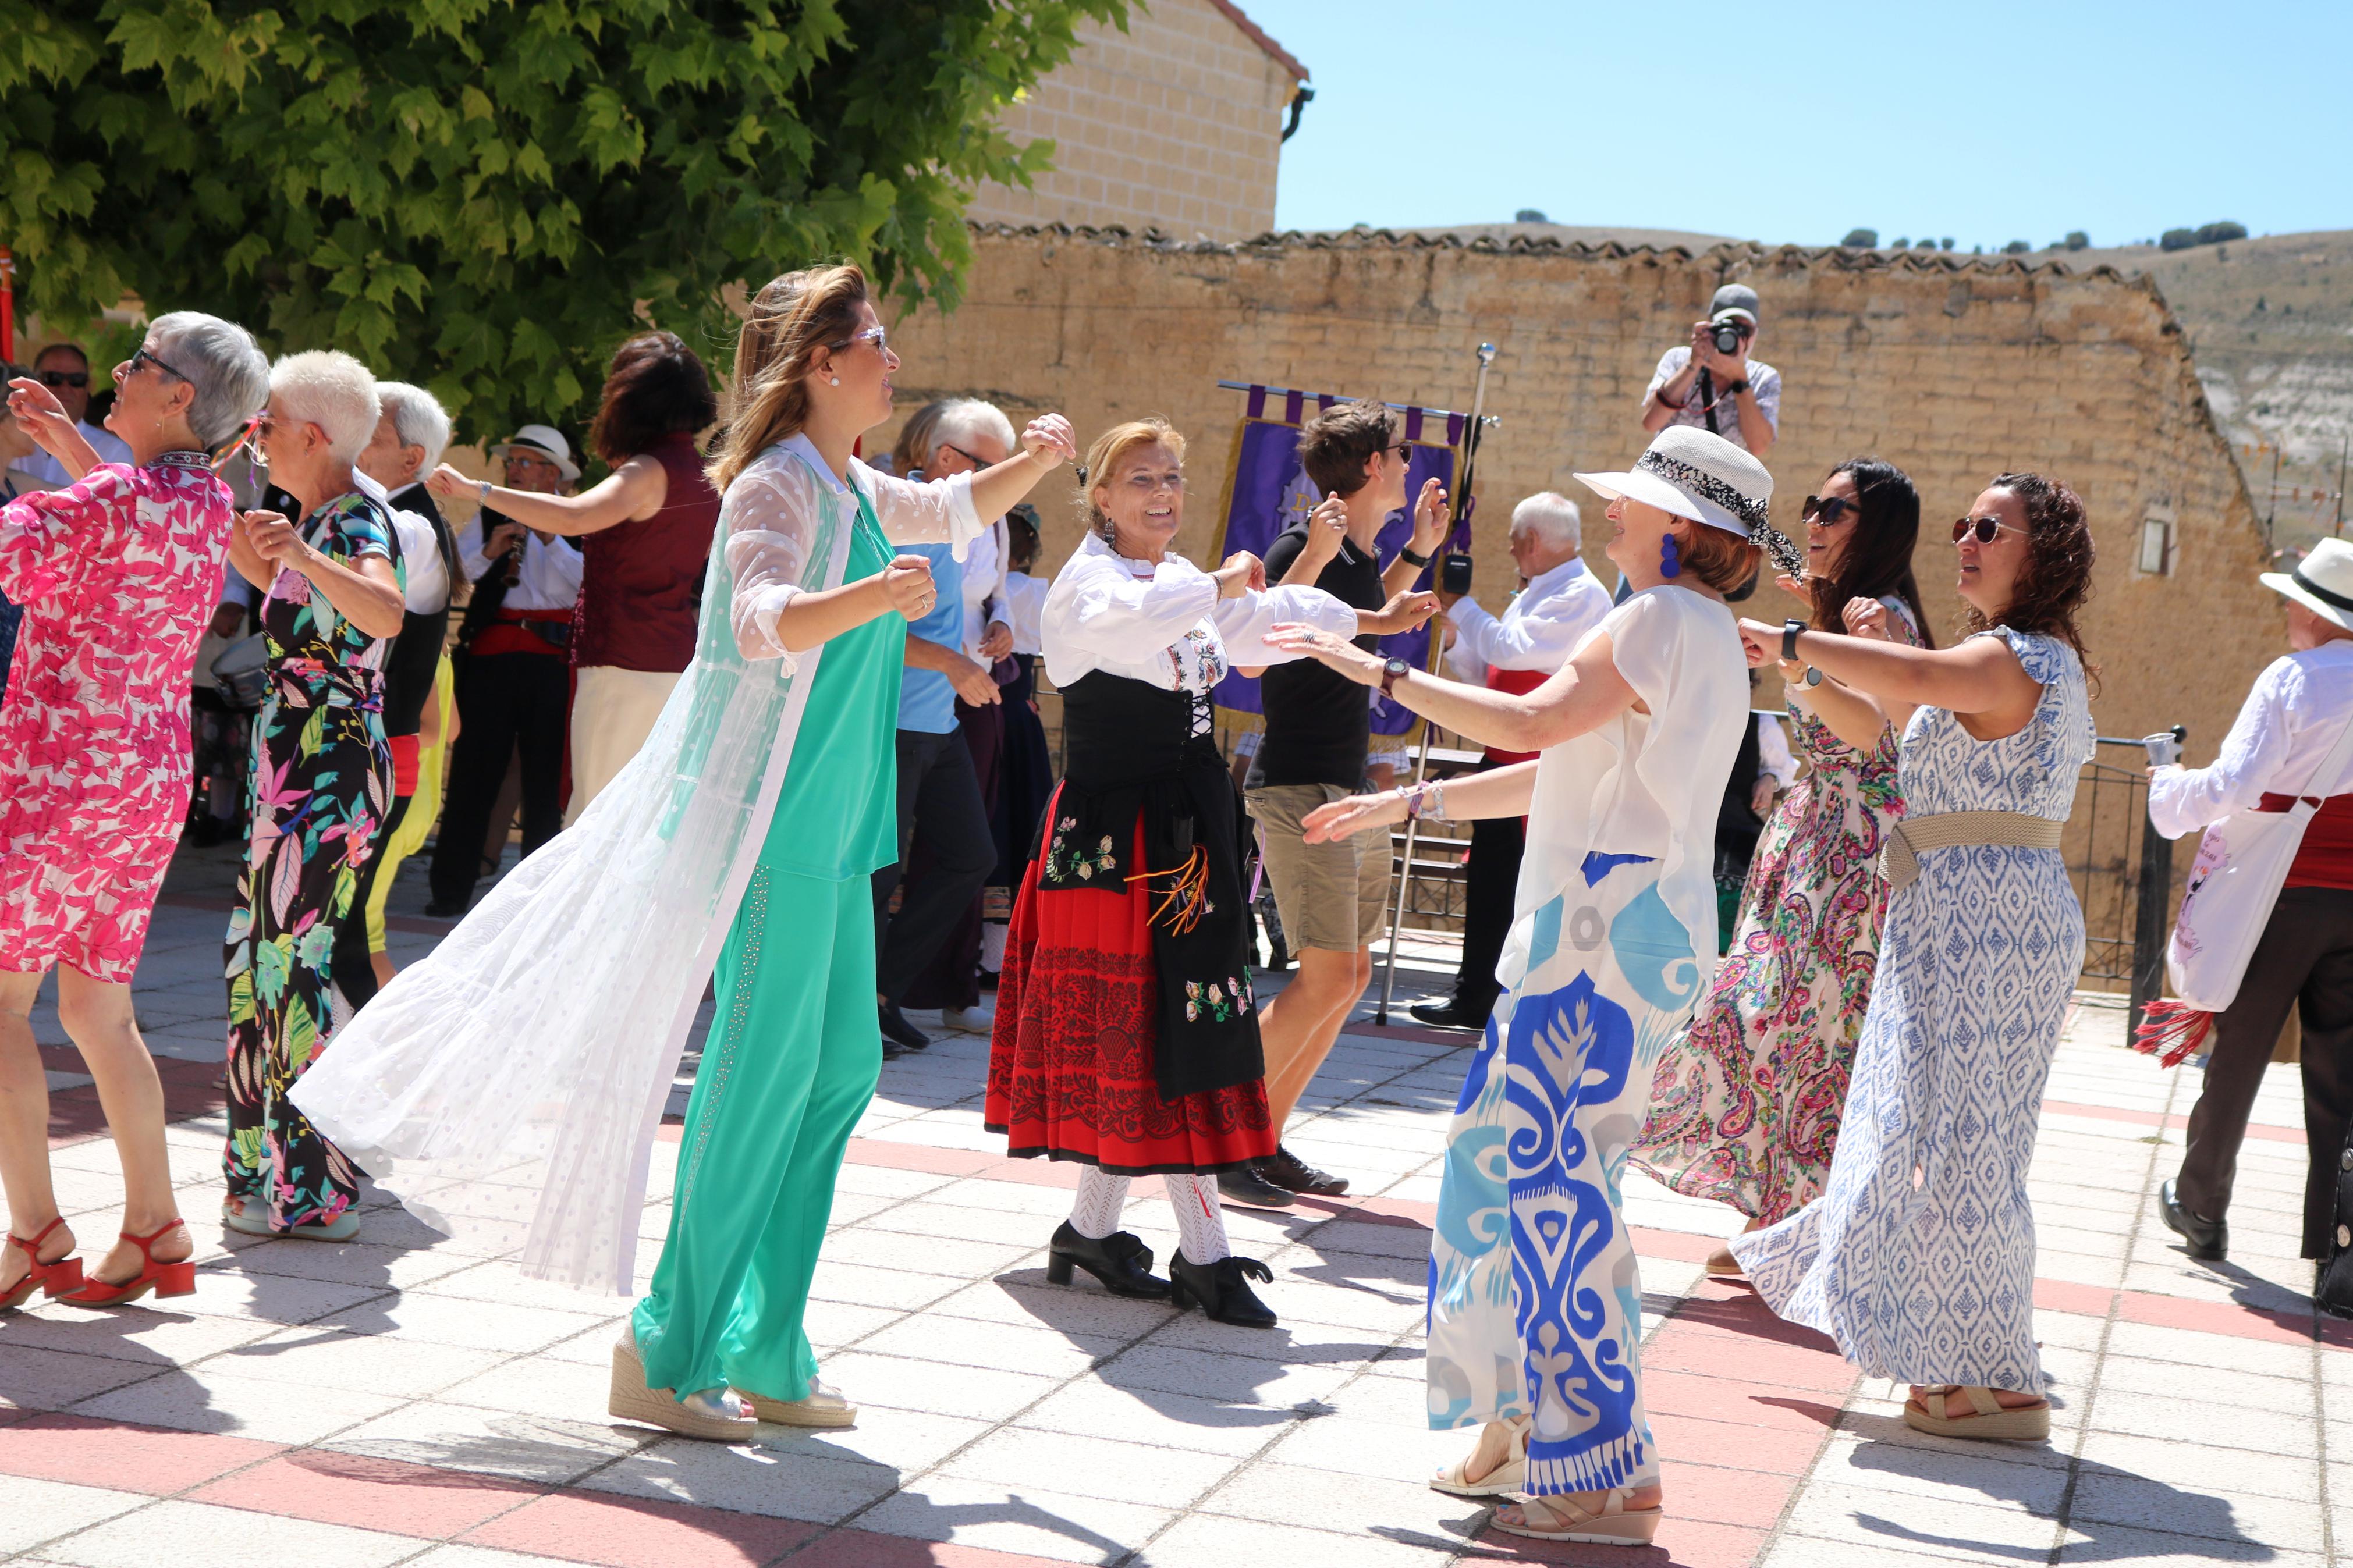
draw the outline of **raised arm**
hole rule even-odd
[[[53,392],[32,377],[17,377],[9,382],[8,411],[44,451],[57,459],[73,482],[80,480],[100,461],[96,451],[66,412]]]
[[[1975,636],[1947,648],[1926,649],[1862,637],[1808,630],[1797,634],[1796,656],[1841,683],[1878,699],[1883,709],[1891,703],[1947,709],[1961,719],[1967,731],[1979,740],[1995,740],[2017,732],[2031,720],[2042,689],[2026,671],[2004,637]],[[1739,630],[1754,661],[1781,657],[1784,628],[1744,619]]]
[[[777,659],[787,675],[798,668],[797,655],[892,610],[913,618],[929,607],[933,590],[928,562],[918,556],[899,556],[881,573],[829,589],[806,585],[822,580],[826,563],[811,559],[820,515],[816,479],[797,458],[776,458],[757,462],[729,487],[723,508],[725,557],[731,579],[730,619],[740,653],[748,660]]]
[[[1083,552],[1071,558],[1050,588],[1041,619],[1041,636],[1050,651],[1058,647],[1096,658],[1129,658],[1173,645],[1213,609],[1220,596],[1217,579],[1179,560],[1163,561],[1149,579],[1134,579],[1122,564],[1107,556]]]
[[[83,479],[63,490],[29,493],[0,508],[0,594],[19,605],[48,595],[64,584],[78,559],[89,552],[85,540],[100,530],[109,507],[129,508],[132,499],[122,493],[130,482],[117,470]]]
[[[1303,624],[1329,631],[1347,641],[1359,635],[1360,614],[1333,595],[1313,586],[1280,585],[1219,601],[1212,615],[1230,660],[1235,666],[1254,668],[1297,659],[1301,654],[1267,645],[1264,635],[1277,624]]]
[[[429,491],[448,498],[477,497],[481,503],[543,533],[578,536],[596,532],[625,521],[650,519],[667,500],[667,472],[655,458],[643,454],[631,458],[585,493],[568,498],[472,481],[446,464],[437,468],[427,483]]]
[[[1313,809],[1303,820],[1307,843],[1335,841],[1369,829],[1405,821],[1409,813],[1457,821],[1525,816],[1532,803],[1537,763],[1533,760],[1461,778],[1347,797]]]
[[[1050,413],[1031,422],[1022,434],[1022,452],[978,473],[955,475],[944,480],[911,481],[857,464],[857,479],[869,489],[884,536],[895,543],[948,542],[961,553],[962,546],[1025,497],[1045,475],[1077,454],[1068,420]]]

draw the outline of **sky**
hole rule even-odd
[[[2353,0],[2254,0],[2238,5],[2076,0],[1722,5],[1629,0],[1605,7],[1579,0],[1240,0],[1245,12],[1309,68],[1316,96],[1282,154],[1277,215],[1279,227],[1405,226],[1508,220],[1525,207],[1568,225],[1681,229],[1772,243],[1833,244],[1855,226],[1876,228],[1883,244],[1927,234],[1992,250],[2015,238],[2040,247],[2080,228],[2097,245],[2128,244],[2174,227],[2232,219],[2256,234],[2353,228]]]

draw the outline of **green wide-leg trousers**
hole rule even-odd
[[[785,1402],[805,1398],[817,1364],[803,1324],[807,1301],[848,1139],[876,1088],[881,1053],[875,1021],[875,946],[870,878],[828,880],[773,870],[764,862],[755,871],[719,962],[721,994],[682,1128],[670,1226],[649,1291],[632,1320],[649,1384],[687,1394],[723,1384]]]

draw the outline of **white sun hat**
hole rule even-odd
[[[520,450],[525,455],[543,458],[554,462],[567,483],[576,482],[582,472],[572,458],[569,444],[561,432],[546,425],[528,424],[520,427],[512,438],[491,447],[491,455],[503,458],[511,452]]]
[[[1670,426],[1660,431],[1629,472],[1575,473],[1574,478],[1608,500],[1625,496],[1699,523],[1739,535],[1765,548],[1780,571],[1803,576],[1803,558],[1790,542],[1769,525],[1768,507],[1774,481],[1763,464],[1748,451],[1719,436],[1691,426]]]
[[[2353,631],[2353,542],[2324,537],[2291,572],[2261,574],[2262,584],[2340,627]]]

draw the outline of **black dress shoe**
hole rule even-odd
[[[1487,1014],[1475,1014],[1462,1007],[1454,997],[1441,999],[1434,998],[1412,1004],[1408,1011],[1417,1023],[1429,1026],[1482,1031],[1487,1021]]]
[[[2165,1224],[2187,1241],[2189,1256],[2202,1260],[2220,1261],[2226,1258],[2228,1244],[2227,1222],[2221,1219],[2207,1219],[2184,1207],[2178,1199],[2174,1179],[2162,1181],[2159,1193],[2161,1216]]]
[[[1270,1329],[1277,1324],[1276,1315],[1252,1291],[1248,1281],[1271,1282],[1271,1268],[1259,1260],[1229,1257],[1209,1265],[1195,1265],[1179,1251],[1171,1260],[1171,1303],[1181,1310],[1198,1302],[1210,1319],[1238,1326]]]
[[[932,1040],[904,1017],[897,1004],[883,1003],[879,1005],[879,1024],[883,1037],[907,1049],[922,1049],[927,1047]]]
[[[470,900],[445,900],[438,899],[428,902],[423,912],[427,917],[438,919],[454,919],[462,917],[468,910]]]
[[[1254,1167],[1257,1174],[1269,1183],[1294,1194],[1335,1197],[1345,1194],[1350,1184],[1348,1179],[1336,1177],[1306,1164],[1286,1148],[1280,1146],[1273,1156],[1256,1162]]]
[[[1225,1201],[1253,1207],[1283,1208],[1293,1205],[1294,1194],[1271,1183],[1261,1174],[1256,1161],[1220,1173],[1218,1177],[1220,1196]]]
[[[884,1037],[881,1042],[881,1059],[887,1062],[908,1055],[908,1048]]]
[[[1066,1219],[1057,1229],[1050,1242],[1047,1273],[1049,1283],[1067,1286],[1071,1282],[1073,1268],[1083,1268],[1113,1294],[1131,1298],[1164,1299],[1171,1295],[1171,1282],[1151,1273],[1152,1249],[1132,1233],[1119,1232],[1100,1239],[1082,1237]]]

